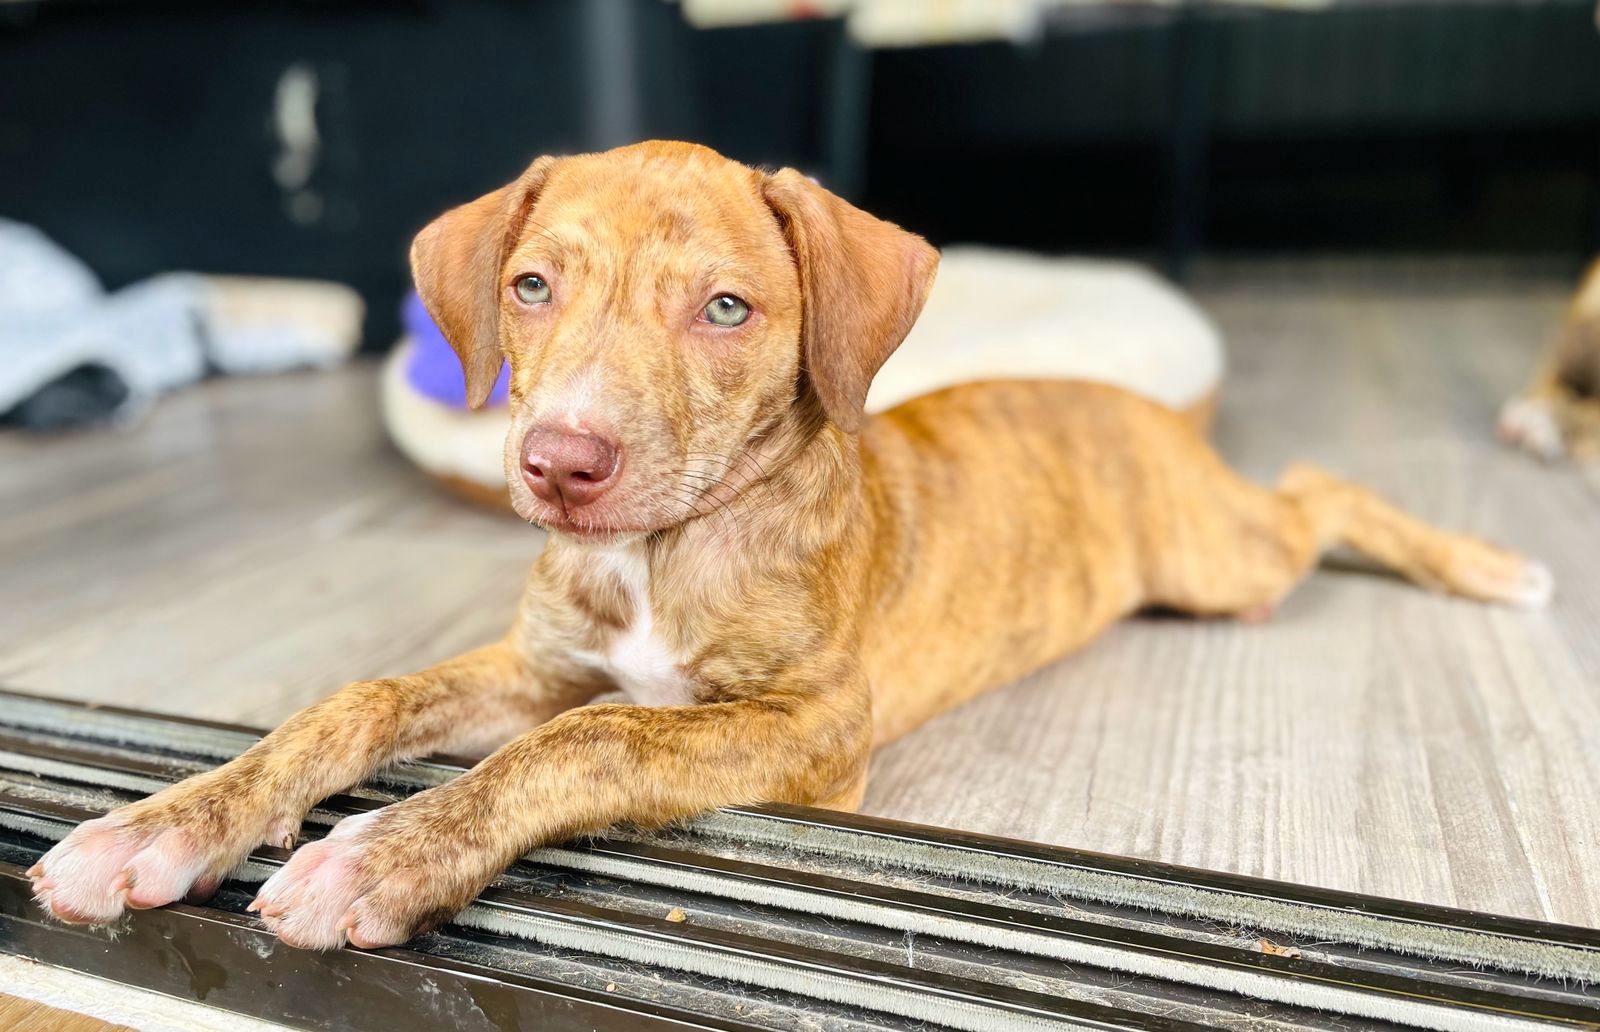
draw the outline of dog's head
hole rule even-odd
[[[413,276],[425,305],[462,360],[470,405],[481,406],[508,359],[512,426],[505,449],[513,505],[521,515],[555,530],[589,537],[661,529],[702,513],[707,490],[724,489],[762,438],[799,425],[858,431],[870,380],[912,327],[932,282],[938,254],[920,238],[858,210],[791,169],[766,174],[691,144],[651,142],[597,154],[538,159],[516,182],[441,216],[418,235],[412,249]]]

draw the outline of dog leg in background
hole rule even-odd
[[[305,812],[320,799],[360,781],[388,763],[433,752],[483,745],[485,732],[498,728],[506,738],[592,696],[567,685],[541,684],[526,660],[511,644],[504,642],[473,651],[412,676],[354,683],[297,714],[235,760],[76,828],[30,871],[40,903],[62,921],[102,923],[116,919],[126,907],[141,909],[164,905],[186,896],[205,897],[252,848],[263,843],[290,847]]]
[[[614,704],[584,707],[556,718],[501,749],[457,780],[339,824],[328,838],[302,847],[262,889],[252,908],[289,945],[316,948],[395,945],[452,917],[516,857],[532,847],[602,830],[618,821],[653,827],[724,805],[774,800],[854,809],[863,794],[871,734],[865,683],[858,677],[855,691],[842,691],[849,683],[771,688],[758,696],[689,706],[647,707]]]
[[[1498,422],[1499,434],[1504,440],[1548,461],[1565,457],[1591,461],[1600,459],[1600,261],[1591,268],[1571,305],[1565,323],[1542,359],[1528,388],[1504,404]]]
[[[1548,602],[1553,592],[1553,576],[1543,564],[1471,536],[1445,531],[1415,518],[1387,502],[1369,489],[1350,483],[1309,465],[1298,463],[1287,470],[1279,482],[1278,493],[1305,514],[1314,531],[1320,552],[1341,543],[1424,587],[1482,601],[1508,604],[1521,608],[1540,608]]]
[[[1523,393],[1509,400],[1501,410],[1498,426],[1500,438],[1545,460],[1568,458],[1581,461],[1600,460],[1600,393],[1586,393],[1576,388],[1559,363],[1546,362],[1530,387]],[[1592,363],[1600,367],[1600,322],[1589,332]]]
[[[1229,615],[1257,623],[1315,568],[1322,555],[1336,546],[1346,546],[1419,585],[1473,599],[1533,609],[1546,604],[1553,591],[1553,578],[1544,564],[1476,538],[1443,530],[1409,515],[1371,491],[1307,464],[1294,464],[1282,475],[1276,489],[1266,489],[1239,476],[1209,452],[1188,452],[1204,486],[1169,521],[1158,524],[1161,543],[1146,568],[1146,602],[1201,615]]]

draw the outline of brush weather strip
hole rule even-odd
[[[530,851],[447,926],[395,948],[314,953],[284,947],[243,909],[288,853],[264,846],[240,866],[209,903],[135,912],[113,929],[68,928],[42,917],[22,872],[78,823],[237,755],[260,737],[251,729],[0,692],[0,951],[241,1014],[309,1029],[900,1029],[1026,1030],[1047,1029],[1428,1029],[1485,1032],[1600,1026],[1600,932],[792,806],[727,808],[665,832],[615,831],[611,837]],[[444,760],[399,765],[308,813],[300,837],[315,840],[341,821],[458,776],[464,766]]]

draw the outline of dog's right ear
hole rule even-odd
[[[418,233],[409,252],[413,278],[423,304],[460,359],[466,383],[466,398],[470,408],[480,408],[490,395],[504,361],[497,332],[503,265],[556,159],[542,156],[511,184],[443,214]]]

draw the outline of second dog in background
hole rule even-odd
[[[1541,359],[1531,383],[1523,393],[1506,402],[1498,424],[1503,438],[1544,459],[1569,458],[1582,461],[1600,460],[1600,259],[1591,265],[1567,311],[1563,324]]]

